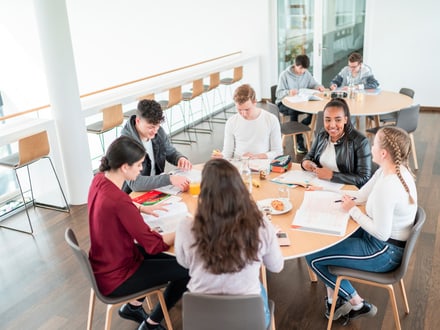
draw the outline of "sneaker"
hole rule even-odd
[[[340,297],[338,297],[336,304],[333,320],[337,320],[342,316],[349,314],[352,308],[352,306],[349,301],[345,300]],[[328,302],[328,298],[326,296],[326,309],[325,316],[328,320],[330,316],[330,311],[332,306],[333,305]]]
[[[303,154],[307,153],[307,150],[304,145],[300,144],[298,144],[297,147],[296,151],[298,152],[296,153]]]
[[[362,308],[359,310],[354,310],[352,309],[349,313],[349,318],[352,319],[356,319],[356,318],[365,316],[366,317],[373,317],[375,316],[377,312],[377,308],[375,305],[371,304],[364,300]]]
[[[152,325],[145,321],[143,321],[138,328],[138,330],[166,330],[160,323],[156,325]]]
[[[122,305],[118,312],[120,317],[127,319],[132,320],[136,322],[141,323],[149,317],[149,316],[145,311],[142,306],[143,305],[137,306],[133,306],[128,303]]]

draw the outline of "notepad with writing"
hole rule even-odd
[[[342,209],[340,203],[335,203],[335,200],[341,199],[341,194],[327,191],[306,191],[304,195],[304,199],[300,207],[296,213],[291,226],[294,229],[331,235],[341,236],[345,235],[347,225],[349,218],[349,214]]]

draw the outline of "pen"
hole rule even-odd
[[[335,200],[334,202],[336,203],[343,202],[343,200]],[[356,197],[352,197],[351,200],[356,200]]]

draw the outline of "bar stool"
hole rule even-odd
[[[170,139],[173,143],[191,145],[191,143],[196,142],[195,140],[192,140],[190,133],[187,129],[187,122],[185,117],[185,113],[181,106],[182,98],[182,90],[181,86],[177,86],[169,89],[168,92],[168,100],[162,100],[158,101],[162,108],[165,113],[166,109],[168,115],[166,120],[168,128],[168,132]],[[183,128],[183,132],[187,134],[188,139],[182,139],[172,138],[173,126],[180,123],[184,125],[178,128]],[[181,116],[180,120],[173,121],[173,111],[172,111],[175,106],[179,106]]]
[[[220,80],[220,84],[226,86],[225,91],[225,104],[228,104],[226,103],[227,97],[227,90],[229,90],[230,99],[232,99],[232,85],[241,80],[242,80],[243,76],[243,66],[238,66],[233,69],[233,77],[230,77],[224,78]]]
[[[33,229],[27,207],[28,202],[32,202],[33,207],[38,207],[51,209],[66,212],[70,212],[70,208],[51,159],[49,156],[50,151],[50,147],[48,139],[47,131],[43,131],[38,133],[19,139],[18,144],[18,152],[0,159],[0,165],[8,168],[14,170],[19,187],[23,203],[27,217],[30,231],[22,230],[17,228],[6,226],[0,223],[0,227],[33,235]],[[30,172],[29,165],[30,165],[44,158],[48,159],[62,195],[65,205],[64,207],[36,202],[34,197]],[[26,167],[29,181],[29,190],[31,194],[31,201],[26,202],[24,191],[17,171],[22,167]]]
[[[203,83],[203,79],[201,78],[193,81],[192,88],[192,92],[184,92],[182,95],[182,100],[184,104],[188,104],[189,115],[190,119],[189,127],[188,131],[195,132],[197,140],[197,133],[211,134],[212,130],[212,126],[211,121],[209,116],[206,112],[206,108],[202,95],[204,91]],[[194,117],[194,114],[191,103],[195,99],[200,96],[201,104],[199,113],[201,114],[201,118],[197,118],[197,121]],[[208,128],[199,128],[195,127],[196,123],[201,123],[205,121],[207,119]]]
[[[227,120],[226,114],[224,112],[224,102],[221,95],[220,88],[220,72],[210,73],[209,80],[209,85],[203,85],[204,89],[202,96],[205,96],[206,102],[208,104],[209,112],[211,116],[211,123],[225,123]],[[216,110],[217,105],[221,104],[221,110],[223,113],[223,118],[214,118],[212,115]],[[211,107],[209,99],[211,95],[213,101]],[[221,103],[216,103],[216,94],[220,102]]]
[[[123,122],[123,115],[122,104],[115,104],[117,105],[110,106],[102,109],[103,120],[89,125],[87,127],[87,132],[89,133],[98,135],[101,145],[103,155],[105,152],[105,140],[104,133],[116,128],[116,137],[117,135],[117,129]]]
[[[153,100],[155,99],[155,95],[154,93],[150,93],[150,94],[143,95],[137,98],[137,101],[140,101],[145,99],[148,100]],[[137,108],[131,110],[124,112],[123,111],[123,116],[125,119],[129,119],[132,116],[136,114],[137,110]]]

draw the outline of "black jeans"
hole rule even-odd
[[[178,264],[175,257],[165,254],[151,255],[147,254],[143,248],[138,246],[145,259],[135,273],[124,282],[108,296],[116,297],[133,293],[159,285],[169,283],[164,292],[164,297],[168,310],[176,304],[187,289],[186,287],[189,280],[188,270]],[[149,317],[156,322],[161,322],[163,318],[163,311],[158,303]]]
[[[286,106],[280,102],[278,105],[280,112],[286,115],[290,116],[291,121],[297,121],[298,123],[298,116],[301,114],[305,114],[305,113],[292,109]],[[312,116],[311,114],[307,114],[307,116],[300,122],[305,125],[310,125],[311,123]],[[298,134],[297,136],[296,134],[296,140],[299,146],[304,147],[304,142],[302,134]]]

